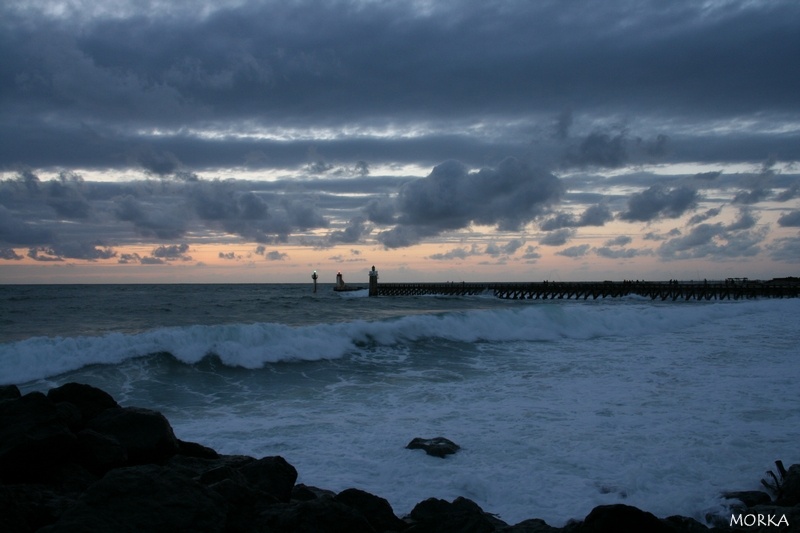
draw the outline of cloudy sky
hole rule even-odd
[[[366,270],[376,264],[384,281],[765,278],[800,274],[800,5],[797,1],[661,0],[479,0],[292,0],[5,0],[0,7],[0,282],[308,281],[314,269],[329,283],[340,269],[348,281],[366,281]]]

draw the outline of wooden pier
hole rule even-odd
[[[795,278],[761,281],[733,279],[719,281],[676,281],[654,282],[641,281],[565,282],[545,281],[541,282],[493,283],[468,282],[426,283],[378,283],[376,278],[370,288],[370,296],[454,295],[477,295],[486,294],[505,299],[530,299],[537,300],[560,299],[584,299],[612,298],[636,295],[661,301],[694,300],[733,300],[759,298],[792,298],[800,296],[800,282]]]

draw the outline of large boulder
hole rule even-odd
[[[266,531],[277,533],[373,533],[377,532],[360,512],[331,498],[319,498],[311,500],[297,502],[290,504],[279,504],[268,508],[261,515]]]
[[[89,488],[73,507],[68,510],[53,524],[40,530],[43,533],[52,533],[86,531],[111,531],[120,532],[163,531],[219,532],[224,530],[225,520],[228,506],[224,499],[213,491],[167,468],[155,465],[144,465],[113,470]]]
[[[423,449],[428,455],[443,458],[447,455],[456,453],[460,448],[460,446],[450,440],[443,437],[438,437],[427,439],[416,437],[405,447],[408,449]]]
[[[160,463],[175,455],[179,449],[179,444],[168,421],[161,413],[147,409],[131,407],[106,409],[87,422],[87,428],[101,434],[113,437],[125,448],[130,464]]]
[[[613,504],[595,507],[578,527],[574,528],[574,533],[674,533],[675,529],[652,514],[632,506],[621,504]]]
[[[271,456],[262,458],[248,463],[239,468],[239,472],[243,475],[249,485],[273,497],[280,502],[289,502],[292,494],[292,489],[297,478],[297,470],[283,458],[279,456]]]
[[[69,402],[77,407],[80,412],[83,423],[93,418],[106,409],[119,408],[119,404],[107,392],[89,385],[71,382],[55,388],[48,391],[47,396],[53,403]]]
[[[434,498],[430,498],[417,504],[409,515],[412,524],[405,533],[490,533],[501,527],[508,527],[505,523],[482,510],[476,503],[460,496],[452,502]]]
[[[0,480],[8,482],[30,482],[41,481],[49,476],[53,467],[76,457],[78,446],[76,437],[70,430],[56,406],[42,393],[33,392],[15,399],[0,401]]]
[[[406,528],[408,524],[397,517],[388,501],[385,499],[355,488],[350,488],[341,492],[334,497],[336,501],[341,503],[358,511],[364,516],[375,531],[400,531]]]

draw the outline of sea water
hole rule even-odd
[[[17,384],[23,392],[44,391],[72,380],[105,389],[122,405],[155,409],[167,416],[178,438],[205,444],[224,454],[281,455],[299,470],[298,482],[336,491],[356,487],[386,498],[400,517],[425,498],[469,498],[511,524],[536,516],[557,527],[601,504],[626,503],[663,517],[678,514],[704,521],[709,514],[728,516],[723,490],[759,490],[759,481],[778,458],[789,464],[800,462],[800,349],[800,299],[696,302],[663,302],[635,297],[591,300],[500,300],[489,295],[465,297],[366,297],[366,292],[334,293],[329,285],[264,285],[122,285],[0,286],[0,384]],[[447,436],[463,449],[443,460],[404,447],[413,437]]]

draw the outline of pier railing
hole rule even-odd
[[[425,283],[375,283],[373,296],[446,295],[470,295],[489,294],[506,299],[594,299],[637,295],[655,300],[719,300],[761,298],[791,298],[800,296],[800,284],[795,281],[785,282],[772,280],[768,281],[746,281],[725,280],[721,281],[675,281],[653,282],[644,281],[562,282],[553,281],[533,282],[501,282],[497,283],[467,282]]]

